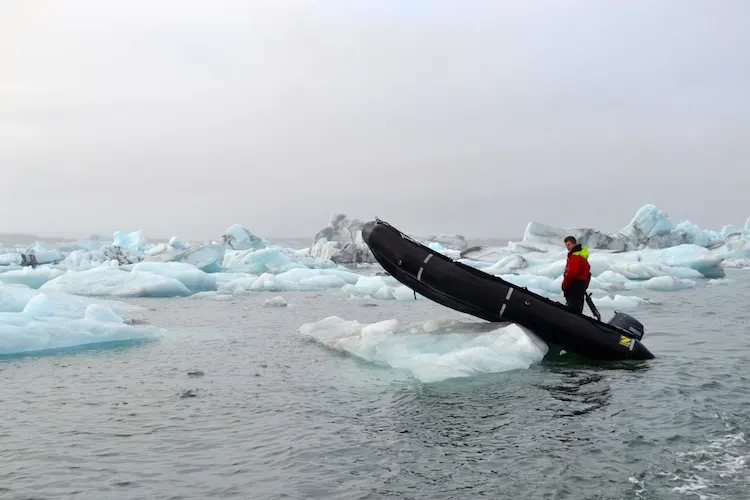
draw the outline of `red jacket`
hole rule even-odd
[[[588,260],[589,253],[587,247],[582,247],[579,243],[568,253],[563,282],[561,288],[565,291],[571,283],[578,280],[585,281],[588,287],[591,277],[590,266]]]

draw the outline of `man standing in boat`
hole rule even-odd
[[[589,252],[587,247],[583,247],[579,244],[574,236],[568,236],[563,240],[568,251],[567,259],[562,286],[563,293],[566,299],[567,305],[570,309],[582,315],[585,300],[585,296],[591,277],[590,266],[588,260]]]

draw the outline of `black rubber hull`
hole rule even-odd
[[[492,322],[513,322],[529,329],[546,342],[589,359],[601,360],[652,359],[654,355],[640,342],[633,338],[624,330],[570,310],[563,304],[553,301],[479,270],[453,260],[413,240],[385,222],[378,220],[366,223],[361,233],[364,240],[381,266],[397,280],[430,300],[455,310]]]

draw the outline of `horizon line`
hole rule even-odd
[[[40,241],[49,242],[53,239],[63,243],[73,243],[90,239],[91,236],[97,236],[104,242],[113,239],[113,235],[109,237],[105,237],[101,234],[93,233],[83,236],[42,235],[38,234],[21,232],[0,232],[0,245],[5,238],[19,239],[24,238],[30,241]],[[282,240],[313,240],[314,236],[273,236],[257,235],[270,242]],[[512,238],[492,236],[473,236],[459,235],[468,240],[490,240],[521,241],[522,237],[516,240]],[[217,241],[221,238],[194,239],[186,238],[188,239],[179,238],[180,241],[204,242],[213,241]],[[150,237],[146,234],[146,240],[150,242],[168,242],[172,237],[161,238],[155,237]]]

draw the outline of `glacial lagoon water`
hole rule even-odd
[[[367,324],[396,318],[403,325],[454,318],[453,333],[436,329],[429,335],[480,335],[476,320],[424,300],[407,301],[352,299],[336,290],[318,292],[252,293],[219,301],[209,294],[185,298],[124,300],[148,308],[135,320],[165,328],[157,340],[91,347],[47,354],[15,355],[0,359],[0,458],[0,499],[312,499],[447,498],[550,499],[746,499],[750,490],[749,445],[745,437],[750,427],[750,271],[727,270],[727,278],[677,292],[635,291],[653,301],[628,311],[646,324],[645,342],[658,358],[648,362],[607,364],[568,359],[532,362],[530,366],[424,382],[408,370],[373,361],[300,334],[300,326],[334,316]],[[370,344],[368,352],[392,352],[409,334],[408,329]],[[265,302],[274,295],[284,296],[289,307],[266,307]]]

